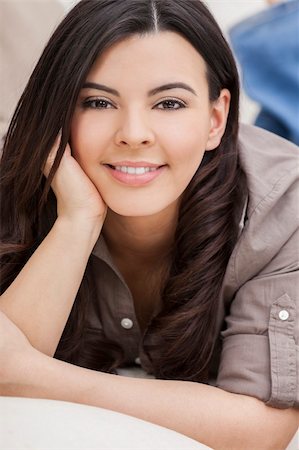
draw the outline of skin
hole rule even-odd
[[[73,155],[101,194],[107,205],[118,215],[136,217],[155,215],[155,220],[159,219],[159,213],[174,204],[184,191],[201,162],[204,152],[217,146],[223,133],[229,101],[229,93],[225,90],[214,106],[210,104],[207,84],[205,63],[188,41],[173,33],[163,33],[163,40],[157,35],[151,35],[145,39],[135,36],[112,47],[96,63],[87,78],[87,82],[109,86],[119,92],[119,96],[110,94],[101,89],[89,88],[82,89],[72,123],[71,144]],[[141,186],[132,187],[116,183],[103,164],[121,161],[146,161],[160,165],[166,165],[166,169],[154,182]],[[181,88],[167,89],[148,97],[147,92],[156,87],[173,82],[182,82],[194,88],[195,94]],[[92,104],[83,106],[88,99]],[[171,58],[172,53],[176,53],[176,58]],[[155,50],[161,45],[159,52]]]
[[[216,449],[284,449],[295,432],[298,422],[298,411],[272,409],[257,399],[227,392],[211,386],[181,381],[134,379],[87,370],[52,358],[69,314],[89,256],[100,232],[104,233],[112,253],[120,266],[130,260],[136,264],[130,268],[152,267],[155,256],[167,250],[171,240],[169,236],[175,222],[179,199],[201,160],[205,150],[216,148],[224,132],[229,105],[229,93],[223,89],[218,100],[210,104],[203,60],[184,39],[173,33],[160,33],[155,35],[131,38],[114,46],[97,62],[88,76],[88,81],[107,84],[120,92],[120,98],[108,98],[117,104],[117,108],[101,110],[82,109],[82,101],[88,97],[98,97],[101,92],[82,89],[73,120],[71,140],[52,183],[58,204],[58,218],[49,234],[8,289],[0,298],[0,394],[18,396],[57,399],[103,407],[147,420],[183,433]],[[166,168],[154,181],[141,187],[124,186],[109,175],[101,164],[110,160],[139,159],[165,164]],[[193,95],[180,89],[164,92],[149,98],[146,91],[173,81],[174,72],[178,81],[188,82],[198,95]],[[155,106],[169,96],[186,101],[189,108],[173,111],[162,111]],[[48,174],[57,150],[58,139],[45,166],[45,174]],[[65,266],[69,274],[65,278]]]
[[[110,247],[124,254],[131,250],[138,254],[155,251],[153,257],[158,256],[167,236],[171,235],[175,226],[178,202],[181,195],[186,188],[201,162],[205,151],[217,147],[224,132],[229,107],[230,93],[224,89],[216,102],[210,104],[205,63],[188,41],[173,33],[165,32],[162,40],[160,35],[150,35],[145,39],[135,36],[113,46],[98,60],[87,77],[87,82],[108,86],[118,91],[119,96],[94,88],[82,88],[72,123],[71,134],[71,146],[74,157],[97,188],[108,207],[108,212],[103,231],[110,243]],[[166,166],[160,176],[146,185],[133,187],[116,182],[103,164],[116,161],[145,161]],[[180,88],[166,89],[149,97],[147,92],[159,86],[179,82],[189,85],[196,93]],[[126,243],[125,252],[119,247],[120,243]],[[88,108],[82,107],[87,101],[91,102]],[[119,236],[116,243],[112,237]]]

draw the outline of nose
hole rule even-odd
[[[135,149],[147,147],[153,145],[155,138],[153,131],[149,125],[146,115],[136,109],[130,112],[123,115],[115,136],[116,145],[123,147]]]

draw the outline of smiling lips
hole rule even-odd
[[[123,166],[116,166],[115,165],[114,170],[120,171],[124,173],[139,175],[143,175],[144,173],[151,172],[152,172],[158,169],[157,168],[149,167],[141,167]]]
[[[162,169],[166,167],[165,165],[159,165],[146,162],[129,162],[125,161],[123,162],[117,162],[113,164],[104,164],[113,178],[122,183],[132,186],[137,186],[146,184],[153,180],[162,173]]]

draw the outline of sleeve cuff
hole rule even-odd
[[[269,340],[267,336],[259,335],[236,335],[228,336],[224,339],[220,364],[216,382],[216,386],[230,392],[255,397],[265,402],[269,399],[271,390],[270,381],[270,357]]]

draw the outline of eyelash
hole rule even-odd
[[[106,103],[106,105],[110,105],[114,107],[115,107],[112,103],[107,100],[103,99],[88,99],[82,102],[82,107],[85,109],[110,109],[112,108],[101,107],[95,106],[99,103]],[[172,108],[159,108],[157,109],[168,110],[178,110],[184,108],[186,108],[187,105],[183,102],[176,99],[165,99],[157,104],[156,106],[167,103],[168,102],[174,104],[178,104],[179,106],[180,107]]]

